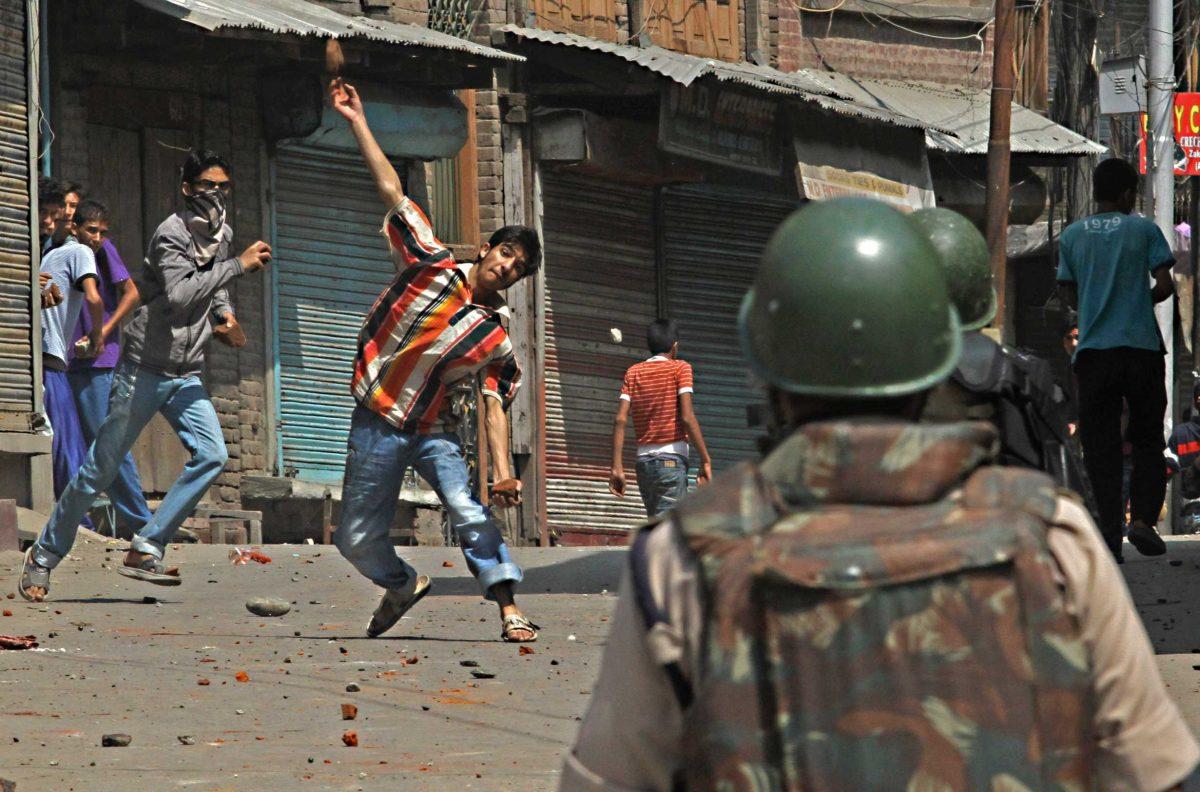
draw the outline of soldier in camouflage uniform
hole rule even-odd
[[[769,385],[777,447],[762,461],[729,471],[637,534],[591,707],[563,772],[563,790],[956,790],[1165,790],[1177,788],[1200,760],[1200,750],[1162,686],[1149,643],[1116,567],[1083,508],[1040,472],[994,466],[996,431],[988,423],[918,424],[927,392],[952,372],[960,352],[960,327],[929,242],[906,217],[879,203],[845,198],[811,205],[791,216],[774,236],[739,318],[743,345],[752,366]]]
[[[917,210],[910,218],[929,240],[943,269],[950,296],[958,312],[963,331],[963,352],[953,374],[931,392],[923,414],[924,420],[943,422],[986,420],[997,428],[1000,444],[997,460],[1002,464],[1028,467],[1048,473],[1057,483],[1082,495],[1094,519],[1098,513],[1077,439],[1071,436],[1068,397],[1056,382],[1048,362],[1034,355],[999,343],[981,332],[995,317],[997,301],[986,242],[976,227],[963,215],[943,207]]]

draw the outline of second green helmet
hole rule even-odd
[[[861,398],[899,396],[928,389],[947,377],[956,365],[961,349],[960,326],[935,252],[925,235],[904,214],[880,202],[861,198],[846,198],[811,203],[789,216],[775,232],[765,251],[755,281],[743,301],[739,318],[741,343],[755,373],[783,391],[823,398]]]
[[[913,213],[909,218],[926,235],[934,249],[943,268],[951,298],[957,309],[964,330],[977,330],[987,325],[994,318],[997,308],[997,300],[986,240],[973,223],[961,214],[945,208],[927,208]]]

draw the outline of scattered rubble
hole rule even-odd
[[[182,745],[189,746],[195,745],[195,738],[189,735],[181,735],[176,738]]]
[[[341,714],[343,720],[355,720],[358,712],[358,708],[355,704],[347,703],[343,703],[341,706]]]
[[[360,692],[361,688],[357,683],[352,683],[347,684],[345,689],[347,693],[348,692],[353,693]]]
[[[235,674],[235,678],[237,682],[244,683],[250,681],[250,678],[246,671],[240,670]]]
[[[342,736],[342,742],[348,747],[358,747],[358,737],[357,732],[353,730],[348,730]]]
[[[113,733],[115,734],[106,734],[102,736],[101,745],[104,747],[127,747],[131,742],[131,736],[127,734]]]

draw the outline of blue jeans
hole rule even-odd
[[[69,371],[67,375],[78,413],[85,449],[93,443],[108,412],[109,397],[115,370],[108,368],[89,368],[76,371]],[[151,520],[151,514],[146,502],[135,461],[131,453],[127,453],[120,466],[117,476],[107,490],[121,524],[130,527],[136,532]],[[80,454],[79,464],[82,464],[84,454]],[[69,474],[74,477],[77,467]]]
[[[686,495],[688,488],[688,461],[683,455],[667,454],[637,461],[636,470],[638,486],[648,517],[653,518],[674,507],[679,499]]]
[[[133,537],[132,548],[161,559],[177,528],[194,509],[223,468],[228,456],[216,412],[198,376],[174,377],[154,372],[124,360],[115,371],[109,404],[109,411],[78,473],[63,492],[34,547],[34,560],[43,567],[54,568],[72,548],[79,522],[98,494],[112,485],[129,450],[156,411],[162,413],[192,456],[149,522]]]
[[[363,575],[385,589],[404,589],[413,586],[417,571],[398,556],[389,536],[404,475],[410,466],[434,488],[444,506],[467,563],[485,595],[491,599],[490,589],[499,583],[522,581],[523,571],[512,561],[507,547],[488,510],[471,491],[467,467],[458,436],[449,433],[426,435],[403,433],[376,414],[360,406],[353,412],[344,478],[341,517],[333,538],[339,550]]]

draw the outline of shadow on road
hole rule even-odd
[[[623,551],[605,551],[582,553],[577,557],[551,564],[530,566],[524,569],[524,579],[517,587],[518,594],[597,594],[603,591],[616,592],[625,567],[627,556]],[[479,587],[474,578],[461,575],[443,577],[431,573],[434,587],[429,596],[459,596],[480,595]],[[522,562],[519,549],[516,554],[518,563]],[[465,561],[457,560],[454,564],[465,566]]]

